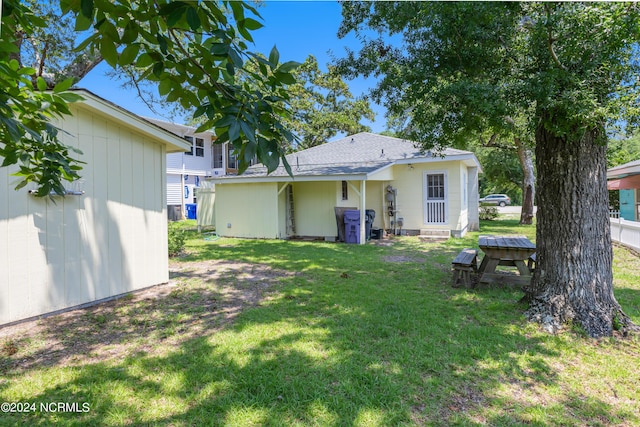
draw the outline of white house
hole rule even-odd
[[[333,241],[338,235],[339,211],[349,207],[360,211],[360,242],[364,242],[366,210],[374,210],[376,214],[372,227],[408,234],[422,234],[463,236],[468,230],[477,230],[479,226],[478,177],[481,167],[474,153],[449,148],[440,153],[422,153],[413,142],[369,133],[361,133],[288,155],[287,159],[293,171],[293,177],[289,176],[282,165],[269,175],[261,164],[250,167],[241,176],[225,176],[212,179],[215,184],[215,221],[217,235],[256,238],[323,237]]]
[[[190,145],[189,151],[167,154],[167,206],[169,218],[175,220],[188,216],[184,206],[197,203],[196,189],[200,186],[201,179],[237,173],[237,163],[235,155],[226,143],[222,144],[215,144],[215,135],[211,132],[196,133],[194,127],[187,126],[149,118],[147,120],[187,140]]]
[[[74,195],[37,198],[29,192],[29,186],[16,191],[15,167],[0,168],[0,325],[110,298],[128,292],[168,281],[167,219],[165,190],[167,153],[184,151],[190,147],[185,140],[87,91],[77,91],[85,100],[69,105],[72,114],[54,122],[61,130],[59,136],[65,144],[78,148],[83,154],[77,156],[84,162],[80,182],[69,183],[69,189],[74,191]]]

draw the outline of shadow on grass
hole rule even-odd
[[[446,245],[423,246],[408,239],[390,247],[245,241],[207,246],[205,253],[222,259],[264,263],[283,270],[303,273],[282,278],[282,289],[217,332],[204,329],[165,352],[132,354],[119,360],[99,361],[71,369],[32,365],[26,374],[40,377],[41,387],[26,387],[19,399],[33,401],[90,402],[90,413],[45,413],[0,415],[0,423],[88,425],[422,425],[477,424],[504,425],[558,422],[565,425],[580,425],[590,422],[580,414],[592,414],[601,419],[639,421],[631,415],[594,396],[567,395],[564,401],[534,403],[518,396],[504,397],[497,392],[503,384],[518,383],[531,393],[539,386],[558,386],[558,373],[550,361],[562,362],[562,356],[552,344],[553,337],[528,334],[513,290],[466,291],[449,288],[449,271],[431,263],[442,261],[456,251]],[[6,374],[2,386],[2,398],[17,397],[11,383],[23,381],[20,375]],[[382,259],[402,252],[411,260],[427,259],[423,262],[389,263]],[[127,339],[147,336],[151,342],[158,338],[135,324]],[[535,411],[549,412],[536,418]]]

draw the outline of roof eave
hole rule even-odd
[[[244,176],[240,175],[236,176],[229,176],[217,178],[211,178],[207,180],[217,184],[232,184],[255,183],[288,182],[301,182],[324,181],[344,181],[342,180],[355,181],[366,180],[368,174],[364,173],[358,174],[345,174],[323,175],[294,175],[293,177],[289,176],[272,176],[268,175],[264,176]]]
[[[73,91],[80,94],[84,99],[77,104],[80,106],[103,114],[107,114],[117,120],[130,127],[135,129],[153,139],[164,143],[166,147],[167,153],[188,151],[192,145],[189,142],[169,131],[133,113],[84,89],[80,89]]]

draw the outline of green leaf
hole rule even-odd
[[[120,54],[118,62],[120,66],[126,66],[132,64],[136,58],[139,52],[140,48],[140,44],[131,44],[124,49]]]
[[[40,91],[45,91],[47,88],[47,84],[45,80],[41,77],[36,78],[36,82],[37,86]]]
[[[245,28],[249,30],[256,30],[261,28],[265,25],[251,18],[246,18],[243,23]]]
[[[228,54],[230,47],[228,44],[224,43],[214,43],[210,46],[209,50],[212,54],[220,56],[225,56]]]
[[[155,76],[160,77],[160,76],[164,70],[164,66],[163,62],[159,61],[154,64],[152,71]]]
[[[74,29],[77,32],[81,32],[85,31],[89,29],[93,23],[92,19],[88,18],[81,14],[80,14],[76,16],[76,21]]]
[[[236,68],[242,68],[242,67],[244,63],[241,57],[235,50],[236,49],[230,49],[228,54],[233,64]]]
[[[214,123],[213,127],[218,128],[228,127],[235,121],[236,121],[235,117],[228,115],[226,115]]]
[[[166,95],[172,90],[174,86],[174,82],[170,79],[168,78],[164,78],[166,79],[161,80],[159,85],[158,87],[158,91],[161,96],[165,96]]]
[[[238,31],[247,41],[252,42],[254,41],[251,35],[247,29],[239,25],[238,26]]]
[[[154,63],[154,60],[151,55],[147,53],[142,53],[137,59],[136,63],[136,67],[143,68],[147,67]]]
[[[120,42],[125,45],[133,42],[137,40],[139,32],[137,25],[133,21],[129,21],[125,26],[121,37]]]
[[[188,23],[191,30],[196,31],[201,27],[201,23],[197,10],[193,7],[191,7],[187,9],[186,18],[187,16],[187,23]]]
[[[244,20],[244,10],[243,3],[244,2],[231,0],[229,3],[231,7],[235,21],[238,22]]]
[[[118,55],[115,44],[110,40],[103,38],[101,44],[100,48],[100,52],[105,61],[111,66],[114,67],[118,64]]]
[[[256,143],[255,134],[255,129],[252,128],[248,123],[243,120],[240,121],[240,126],[242,130],[242,131],[245,135],[251,142],[255,144]]]
[[[284,73],[288,73],[294,70],[303,64],[295,61],[289,61],[284,63],[278,67],[277,71]]]
[[[81,15],[87,18],[92,20],[93,18],[94,2],[93,0],[81,0],[80,4],[81,10],[80,8],[81,14]]]
[[[275,72],[274,75],[278,82],[286,84],[295,84],[296,80],[292,74],[288,73]]]
[[[160,49],[163,54],[167,54],[168,44],[167,39],[161,34],[157,34],[156,36]]]
[[[70,92],[67,92],[59,94],[60,99],[61,98],[68,103],[71,103],[80,101],[84,99],[84,98],[76,93]]]
[[[237,120],[234,120],[229,127],[229,138],[231,142],[238,140],[240,137],[240,126]]]
[[[16,191],[24,187],[28,184],[28,182],[27,180],[23,180],[19,182],[19,183],[15,188]]]
[[[56,84],[53,90],[54,93],[58,93],[63,92],[69,89],[74,83],[74,77],[66,79],[65,80]]]
[[[269,56],[269,62],[272,64],[271,68],[274,69],[276,68],[279,61],[279,53],[275,45],[274,46],[271,50]]]

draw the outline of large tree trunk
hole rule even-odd
[[[535,178],[532,152],[519,138],[515,138],[515,144],[518,156],[523,173],[523,177],[522,190],[523,200],[521,212],[520,224],[532,224],[534,215],[535,183]]]
[[[529,318],[542,323],[547,330],[555,332],[568,322],[579,323],[590,337],[611,336],[614,329],[635,328],[614,297],[612,271],[612,251],[606,182],[606,145],[597,143],[604,134],[604,129],[577,130],[568,134],[577,137],[569,139],[558,137],[540,125],[536,132],[536,160],[538,179],[538,199],[536,243],[537,249],[537,264],[531,287],[526,291],[530,306],[526,313]]]

